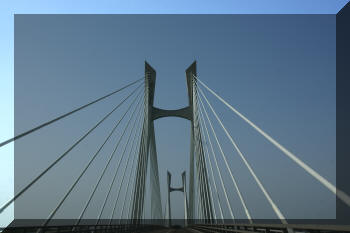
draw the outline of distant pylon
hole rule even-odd
[[[184,219],[185,223],[184,224],[186,227],[187,223],[187,214],[188,208],[187,203],[186,184],[186,174],[185,170],[182,174],[182,187],[175,188],[171,187],[171,174],[168,170],[167,174],[167,178],[168,194],[168,198],[167,203],[168,203],[167,207],[168,213],[168,224],[169,228],[171,225],[171,204],[170,193],[174,191],[179,191],[184,193]]]

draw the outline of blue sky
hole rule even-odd
[[[13,14],[25,14],[84,13],[97,13],[102,14],[106,13],[113,14],[144,13],[149,14],[158,13],[173,14],[171,13],[198,14],[305,14],[336,14],[348,1],[285,1],[275,1],[223,1],[219,4],[200,1],[177,1],[170,4],[163,1],[149,1],[146,3],[143,1],[100,1],[97,3],[90,1],[10,1],[3,3],[0,12],[0,26],[2,33],[0,40],[0,60],[2,67],[0,70],[1,83],[0,88],[0,110],[6,114],[1,114],[0,127],[1,129],[0,142],[12,136],[13,130],[13,71],[14,67],[13,62],[13,29],[14,25],[13,20]],[[1,149],[0,154],[0,168],[4,174],[1,178],[1,189],[10,191],[7,194],[1,193],[0,200],[2,204],[11,194],[13,182],[12,174],[13,160],[12,161],[13,150],[13,146],[9,145]],[[0,224],[6,224],[11,217],[11,211],[7,211],[4,215],[0,216]],[[199,60],[199,71],[204,77],[205,72]],[[167,64],[163,64],[163,68],[159,65],[154,68],[164,70]],[[179,70],[180,74],[184,70]],[[178,104],[175,101],[173,105]],[[271,105],[271,109],[275,108]]]

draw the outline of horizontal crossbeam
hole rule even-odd
[[[176,188],[174,188],[170,187],[169,190],[169,192],[177,191],[184,192],[184,187]]]
[[[152,120],[155,120],[164,117],[178,117],[190,120],[191,122],[192,120],[192,109],[190,106],[175,110],[169,110],[161,109],[154,107],[152,107]]]

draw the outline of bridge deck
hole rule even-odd
[[[38,232],[39,228],[43,232],[83,232],[90,233],[92,232],[97,233],[101,232],[105,233],[110,232],[120,232],[137,233],[141,232],[166,233],[186,233],[217,232],[230,233],[228,232],[243,233],[288,233],[292,232],[323,233],[331,233],[350,232],[350,226],[348,225],[339,226],[323,225],[295,225],[291,224],[287,225],[275,224],[231,224],[223,225],[195,224],[186,228],[176,227],[169,228],[159,225],[116,225],[106,226],[102,225],[96,226],[88,226],[90,225],[82,226],[49,226],[44,228],[40,227],[9,227],[5,229],[0,229],[1,232],[32,233]]]
[[[153,231],[151,232],[158,233],[197,233],[202,232],[194,229],[188,228],[168,228],[166,229],[165,229]]]

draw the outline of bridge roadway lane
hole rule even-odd
[[[201,231],[196,230],[188,228],[169,228],[167,229],[158,230],[154,231],[150,231],[153,233],[201,233]]]

